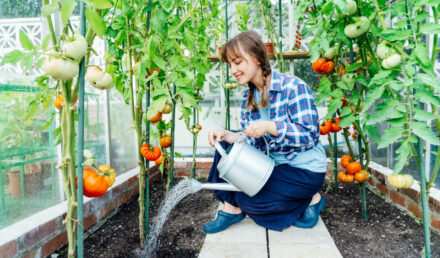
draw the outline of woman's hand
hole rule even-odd
[[[243,132],[248,136],[254,138],[259,138],[265,135],[265,133],[268,133],[272,135],[277,136],[276,126],[274,122],[273,121],[255,120],[257,121],[253,121],[247,126]]]
[[[225,140],[226,130],[224,129],[219,129],[215,130],[209,131],[208,136],[209,144],[212,146],[214,146],[214,141],[216,141],[220,142],[224,140]]]

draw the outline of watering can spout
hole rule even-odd
[[[191,182],[191,192],[194,193],[202,189],[218,190],[229,191],[241,191],[241,190],[231,184],[225,183],[202,183],[194,179],[192,179]]]

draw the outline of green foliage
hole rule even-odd
[[[20,18],[35,17],[39,17],[41,14],[42,0],[0,0],[0,19],[7,18]]]
[[[244,31],[248,30],[248,25],[250,18],[251,6],[246,3],[242,2],[235,4],[236,10],[237,20],[238,30],[240,31]]]

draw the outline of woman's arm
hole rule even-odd
[[[221,142],[221,141],[225,141],[231,144],[239,140],[242,134],[233,132],[223,129],[217,129],[219,130],[214,130],[209,132],[208,134],[209,144],[212,146],[214,146],[214,142],[215,140]]]
[[[275,121],[277,136],[271,143],[275,145],[280,144],[294,148],[300,151],[310,149],[312,148],[319,137],[319,120],[313,96],[309,87],[304,82],[299,82],[297,86],[288,95],[288,105],[290,121]]]

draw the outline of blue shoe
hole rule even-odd
[[[317,223],[319,219],[319,215],[322,209],[325,207],[326,201],[325,197],[321,194],[321,201],[317,203],[306,208],[306,209],[302,215],[297,220],[294,224],[294,226],[301,228],[310,228],[314,227]]]
[[[237,223],[241,221],[245,218],[245,214],[243,212],[239,214],[232,214],[224,212],[220,210],[219,209],[217,218],[213,221],[209,222],[204,225],[204,232],[211,234],[220,232],[224,230],[231,225],[235,223]]]

